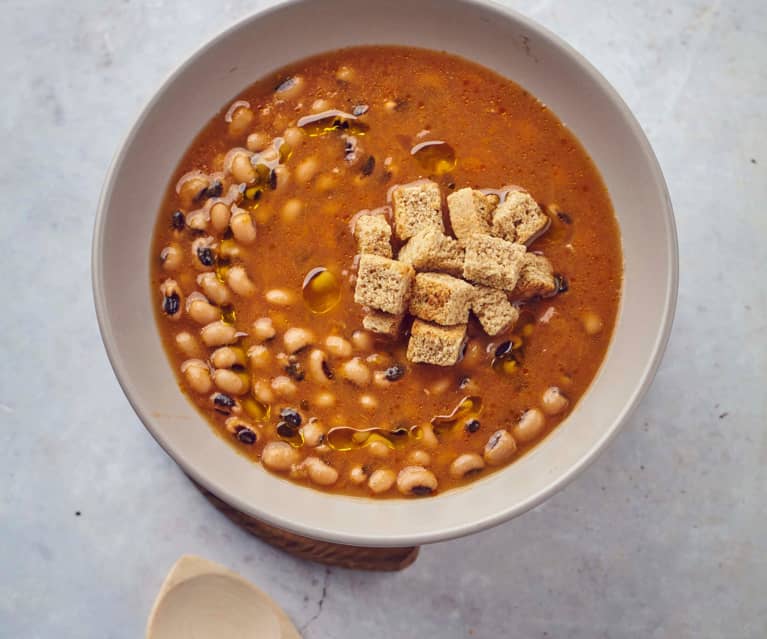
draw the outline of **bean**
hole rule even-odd
[[[338,477],[338,472],[331,466],[317,457],[308,457],[303,461],[311,481],[319,485],[326,486],[331,485],[337,481]]]
[[[285,442],[269,442],[264,447],[261,454],[261,460],[264,466],[273,471],[284,472],[290,470],[292,466],[298,462],[300,458],[300,453],[289,444]]]
[[[301,427],[300,430],[306,445],[310,447],[316,447],[323,443],[325,435],[325,430],[318,420],[311,420]]]
[[[307,366],[309,375],[312,380],[319,384],[325,385],[331,382],[331,378],[328,376],[329,368],[326,355],[321,349],[313,349],[308,356],[308,364]]]
[[[258,162],[265,164],[271,164],[279,161],[280,157],[279,152],[274,144],[267,148],[262,151],[258,156]]]
[[[284,345],[288,353],[292,354],[297,352],[314,342],[314,336],[312,332],[304,328],[290,327],[284,334],[283,339]]]
[[[496,430],[490,437],[484,449],[483,454],[484,461],[491,466],[496,466],[504,463],[510,459],[516,451],[516,443],[514,437],[505,430]]]
[[[246,358],[244,352],[240,348],[228,346],[224,346],[217,349],[211,354],[210,359],[211,364],[216,368],[231,368],[236,365],[243,366],[246,364]]]
[[[451,477],[458,479],[463,478],[470,474],[478,472],[483,469],[485,465],[483,459],[478,454],[472,453],[467,453],[459,456],[451,463],[449,470]]]
[[[283,136],[284,141],[288,144],[294,149],[296,148],[303,142],[305,134],[301,128],[297,127],[289,127],[284,131]]]
[[[237,332],[235,327],[223,321],[219,320],[203,326],[200,333],[203,343],[207,346],[212,347],[230,344],[237,340]]]
[[[201,394],[205,394],[209,392],[212,386],[212,382],[208,365],[200,359],[191,359],[184,361],[181,365],[181,371],[192,390]]]
[[[181,203],[184,208],[189,208],[204,190],[208,187],[209,183],[208,177],[201,174],[191,174],[182,179],[183,181],[177,186],[177,190]]]
[[[230,305],[232,297],[231,292],[227,286],[219,280],[215,273],[211,272],[205,272],[197,276],[197,283],[202,289],[206,297],[211,300],[216,304],[220,306]]]
[[[384,459],[389,457],[391,453],[391,448],[386,444],[382,441],[378,440],[374,440],[366,446],[366,450],[371,456]]]
[[[599,315],[591,311],[588,311],[582,315],[582,322],[585,330],[588,335],[598,335],[603,329],[603,322]]]
[[[272,319],[268,317],[263,317],[254,321],[252,325],[251,333],[253,337],[261,341],[266,341],[273,338],[276,333]]]
[[[423,466],[425,467],[431,465],[431,456],[428,452],[421,450],[412,450],[407,456],[406,460],[409,465]]]
[[[295,174],[296,180],[300,183],[307,183],[312,180],[312,179],[319,170],[319,162],[314,156],[307,158],[298,164],[295,170]]]
[[[353,483],[358,485],[364,483],[368,478],[362,466],[357,465],[351,468],[349,472],[349,480]]]
[[[262,345],[253,345],[248,349],[247,354],[251,367],[257,369],[262,369],[267,367],[271,361],[271,353],[268,348]]]
[[[241,413],[242,409],[241,405],[238,400],[227,394],[219,391],[218,391],[211,394],[209,398],[215,411],[227,415],[233,414],[238,415]]]
[[[205,271],[210,270],[215,266],[216,260],[216,254],[217,242],[212,236],[197,238],[192,242],[191,247],[192,259],[196,269]]]
[[[363,409],[371,411],[376,409],[378,405],[378,400],[373,396],[368,394],[364,394],[359,396],[359,401],[360,405]]]
[[[423,496],[431,494],[436,490],[438,483],[434,474],[421,466],[407,466],[400,471],[397,477],[397,488],[403,495],[416,496]]]
[[[273,187],[275,191],[282,191],[290,182],[290,172],[288,168],[282,164],[273,169],[274,176],[270,179],[276,183]]]
[[[235,240],[242,244],[251,244],[255,241],[257,233],[255,225],[249,213],[243,209],[236,208],[233,213],[230,220],[230,227]]]
[[[317,178],[315,185],[315,189],[320,193],[326,193],[334,189],[336,185],[336,180],[335,176],[329,173],[324,173]]]
[[[237,295],[244,297],[251,297],[256,291],[256,287],[254,283],[249,277],[244,267],[240,265],[230,267],[226,274],[226,281],[232,291]]]
[[[339,336],[335,336],[331,335],[326,338],[325,345],[330,354],[336,357],[349,358],[352,354],[352,346],[347,340]]]
[[[167,317],[172,320],[179,320],[182,314],[183,294],[177,282],[172,279],[166,279],[160,286],[160,292],[162,296],[162,310]]]
[[[291,198],[285,202],[281,210],[281,216],[283,221],[288,223],[296,221],[300,216],[303,211],[303,202],[297,198]]]
[[[294,397],[298,389],[295,383],[287,376],[277,376],[271,380],[271,389],[279,396],[289,398]]]
[[[261,379],[256,379],[253,384],[253,396],[259,401],[265,404],[273,404],[276,398],[268,381]]]
[[[249,150],[253,152],[257,152],[263,150],[270,142],[268,135],[264,132],[254,132],[247,136],[246,145]]]
[[[316,99],[312,104],[310,108],[312,112],[316,113],[320,113],[331,109],[331,104],[328,100],[322,99]]]
[[[368,486],[373,493],[378,494],[388,491],[395,483],[397,478],[394,472],[389,469],[378,469],[371,474],[368,482]]]
[[[523,443],[528,442],[536,438],[542,431],[545,424],[545,419],[543,413],[538,409],[534,408],[528,410],[523,413],[518,422],[512,429],[512,433],[515,439]]]
[[[265,298],[268,303],[277,306],[291,306],[295,301],[295,297],[293,293],[284,289],[271,289],[265,293]]]
[[[212,227],[219,233],[223,233],[229,226],[231,215],[231,208],[225,202],[219,201],[212,206],[210,210],[210,219]]]
[[[434,432],[432,424],[425,424],[420,426],[421,434],[421,440],[422,445],[428,448],[435,448],[439,446],[439,441],[436,436]]]
[[[555,415],[561,413],[567,406],[569,402],[558,387],[552,386],[545,390],[542,397],[542,407],[544,412],[549,415]]]
[[[278,98],[285,100],[289,100],[299,95],[303,90],[305,83],[304,76],[296,75],[287,78],[281,82],[275,89],[275,93]]]
[[[331,407],[335,405],[336,401],[335,395],[329,392],[319,392],[315,397],[314,403],[317,407],[322,408],[327,408]]]
[[[257,177],[256,171],[252,164],[249,156],[246,153],[242,152],[241,153],[237,153],[231,162],[231,172],[233,177],[237,182],[249,184],[255,181]]]
[[[193,211],[187,216],[186,223],[189,228],[198,231],[206,231],[210,220],[209,213],[203,209],[200,209]]]
[[[253,123],[255,116],[252,110],[246,107],[242,107],[235,110],[228,125],[228,135],[233,138],[238,138],[245,134],[247,130]]]
[[[233,395],[240,395],[245,393],[248,389],[247,375],[238,373],[229,369],[218,369],[213,372],[212,377],[213,381],[218,388],[228,394]]]
[[[451,384],[451,380],[447,378],[442,379],[438,380],[431,385],[429,389],[429,394],[440,395],[447,391]]]
[[[209,324],[221,318],[221,312],[219,308],[209,303],[206,297],[200,293],[195,291],[187,298],[185,306],[187,313],[194,322],[203,325]]]
[[[354,78],[355,74],[354,69],[348,66],[342,65],[336,72],[336,79],[343,82],[351,82]]]
[[[391,386],[392,382],[388,379],[386,371],[375,371],[373,374],[373,382],[375,386],[382,388],[386,388]]]
[[[351,339],[353,345],[355,349],[363,351],[368,351],[372,350],[374,344],[372,335],[368,331],[357,330],[352,334]]]
[[[164,270],[171,272],[178,270],[182,264],[183,256],[181,249],[177,244],[171,244],[162,249],[160,255],[160,259]]]
[[[178,348],[189,357],[193,357],[199,354],[200,348],[199,344],[196,339],[196,338],[186,331],[182,331],[175,336],[175,341]]]
[[[339,367],[339,374],[342,378],[346,379],[359,387],[367,386],[370,382],[371,378],[371,374],[369,369],[358,356],[344,363]]]

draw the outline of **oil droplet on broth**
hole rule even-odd
[[[318,267],[311,270],[306,276],[303,283],[302,290],[304,301],[312,312],[318,314],[322,314],[328,312],[338,304],[341,296],[341,289],[339,281],[333,273],[323,267]]]
[[[431,421],[432,426],[436,432],[450,430],[461,420],[479,416],[482,410],[482,399],[478,396],[467,396],[461,400],[451,413],[447,415],[439,416],[434,417]]]
[[[415,157],[424,169],[433,175],[442,175],[453,170],[457,163],[455,152],[451,145],[443,141],[427,141],[416,145],[411,150],[411,155]]]
[[[410,436],[416,437],[415,426],[410,429],[402,428],[387,430],[380,428],[373,428],[360,430],[344,426],[339,426],[330,429],[327,434],[326,442],[331,449],[339,451],[345,451],[362,448],[376,441],[381,442],[393,449],[401,448],[406,444]]]
[[[243,408],[250,417],[257,420],[264,420],[268,419],[271,411],[271,406],[250,398],[246,398],[242,403]]]

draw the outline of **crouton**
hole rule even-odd
[[[507,295],[504,291],[480,285],[476,285],[474,289],[474,293],[471,304],[471,310],[479,321],[484,331],[490,336],[494,336],[511,329],[519,318],[519,310],[509,302]]]
[[[517,284],[514,290],[514,295],[523,298],[529,298],[538,295],[544,296],[552,294],[557,289],[557,284],[554,276],[553,267],[549,260],[543,256],[534,254],[528,252],[525,257]]]
[[[549,219],[529,193],[521,191],[510,191],[505,200],[497,206],[492,217],[491,234],[511,242],[516,242],[522,244],[529,244],[548,228]]]
[[[391,228],[387,220],[382,215],[374,215],[364,214],[357,217],[354,226],[354,235],[357,242],[359,254],[374,254],[389,258],[392,258],[391,233]]]
[[[474,291],[472,286],[466,282],[446,274],[438,273],[420,273],[415,276],[409,307],[409,312],[415,317],[445,325],[453,325],[466,323]]]
[[[412,282],[415,274],[412,266],[385,257],[369,254],[363,254],[360,258],[354,297],[355,302],[379,310],[395,315],[403,314],[406,309],[409,299]]]
[[[416,319],[412,325],[410,339],[408,344],[406,356],[409,361],[415,363],[424,363],[442,366],[451,366],[457,363],[461,357],[466,337],[466,324],[454,326],[440,326]]]
[[[370,332],[391,337],[395,337],[398,335],[402,320],[402,315],[393,315],[377,311],[372,311],[363,317],[363,327]]]
[[[444,233],[444,228],[441,210],[441,196],[439,187],[436,183],[429,181],[420,181],[414,183],[397,186],[393,191],[394,230],[400,240],[407,240],[421,230],[432,228]]]
[[[459,242],[435,229],[429,228],[421,231],[409,239],[407,243],[400,249],[398,259],[413,266],[416,271],[441,271],[461,276],[462,275],[465,250]]]
[[[450,194],[447,199],[450,221],[454,234],[459,240],[463,240],[474,234],[490,234],[492,219],[492,213],[498,204],[499,198],[495,195],[486,195],[479,191],[467,187]]]
[[[526,252],[526,246],[519,244],[511,243],[499,238],[481,235],[473,235],[466,242],[466,251],[463,274],[465,279],[477,283],[511,292],[515,287],[517,283]]]

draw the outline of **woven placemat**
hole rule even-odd
[[[328,565],[358,570],[377,571],[400,571],[416,561],[420,547],[393,548],[380,548],[360,547],[319,541],[280,529],[260,521],[239,511],[217,497],[195,482],[192,482],[211,503],[231,521],[263,541],[283,551],[300,558]]]

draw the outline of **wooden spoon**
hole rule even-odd
[[[267,595],[244,578],[220,565],[199,557],[186,555],[181,557],[171,569],[161,588],[149,618],[146,639],[300,639],[300,635],[284,611]]]

